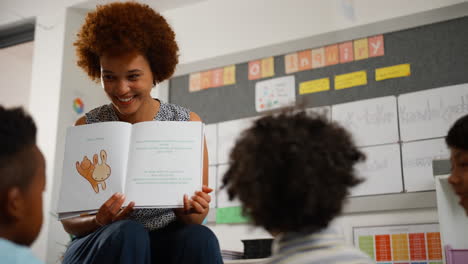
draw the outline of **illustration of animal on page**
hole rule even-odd
[[[110,177],[111,171],[111,167],[107,163],[107,154],[105,150],[100,150],[101,163],[99,163],[97,154],[93,154],[93,163],[85,155],[81,163],[76,161],[76,168],[79,174],[88,181],[91,185],[95,193],[99,193],[99,185],[101,185],[102,190],[106,190],[106,180]]]

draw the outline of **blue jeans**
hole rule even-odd
[[[174,222],[164,228],[157,230],[148,232],[141,224],[131,220],[122,220],[100,228],[94,232],[83,237],[76,238],[72,241],[64,255],[63,263],[81,263],[85,264],[90,263],[97,263],[101,264],[110,263],[152,263],[177,264],[181,263],[206,264],[216,264],[223,263],[217,238],[210,229],[202,225],[185,225],[178,222]]]

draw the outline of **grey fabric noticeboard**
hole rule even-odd
[[[391,95],[395,95],[468,82],[468,16],[447,21],[384,34],[385,52],[384,56],[294,73],[297,87],[301,82],[329,77],[333,88],[333,77],[336,75],[366,70],[368,75],[368,85],[339,90],[332,89],[328,91],[304,95],[299,95],[296,88],[297,102],[304,102],[306,107],[322,106]],[[189,74],[178,76],[170,80],[169,91],[169,101],[188,108],[199,115],[207,124],[259,115],[255,109],[255,84],[258,80],[248,80],[248,62],[236,64],[236,84],[222,87],[206,89],[198,92],[189,92]],[[374,76],[376,68],[398,65],[408,62],[411,66],[411,76],[376,82]],[[274,56],[275,68],[275,78],[285,76],[284,67],[284,56]]]

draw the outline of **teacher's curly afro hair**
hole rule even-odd
[[[230,199],[238,197],[243,205],[243,212],[252,220],[255,225],[261,226],[272,232],[315,232],[328,226],[329,222],[341,212],[343,202],[351,187],[356,185],[362,181],[355,174],[354,166],[357,162],[365,160],[365,156],[354,144],[349,133],[337,124],[330,122],[319,116],[308,115],[304,112],[294,113],[291,111],[269,116],[256,120],[252,127],[242,133],[230,155],[229,168],[223,177],[223,186],[227,188]]]
[[[116,2],[105,5],[98,6],[95,11],[88,13],[84,24],[77,35],[77,39],[75,43],[78,60],[77,63],[88,75],[93,81],[99,81],[100,75],[100,64],[99,57],[105,53],[109,53],[118,55],[126,52],[137,51],[142,53],[149,62],[153,74],[156,82],[161,82],[171,77],[178,62],[178,46],[175,40],[175,33],[167,22],[165,18],[146,5],[134,2]]]

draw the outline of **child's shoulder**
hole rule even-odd
[[[30,248],[16,244],[8,240],[0,238],[0,258],[3,264],[14,264],[12,263],[19,264],[27,263],[36,264],[41,264],[43,263],[32,254]]]

